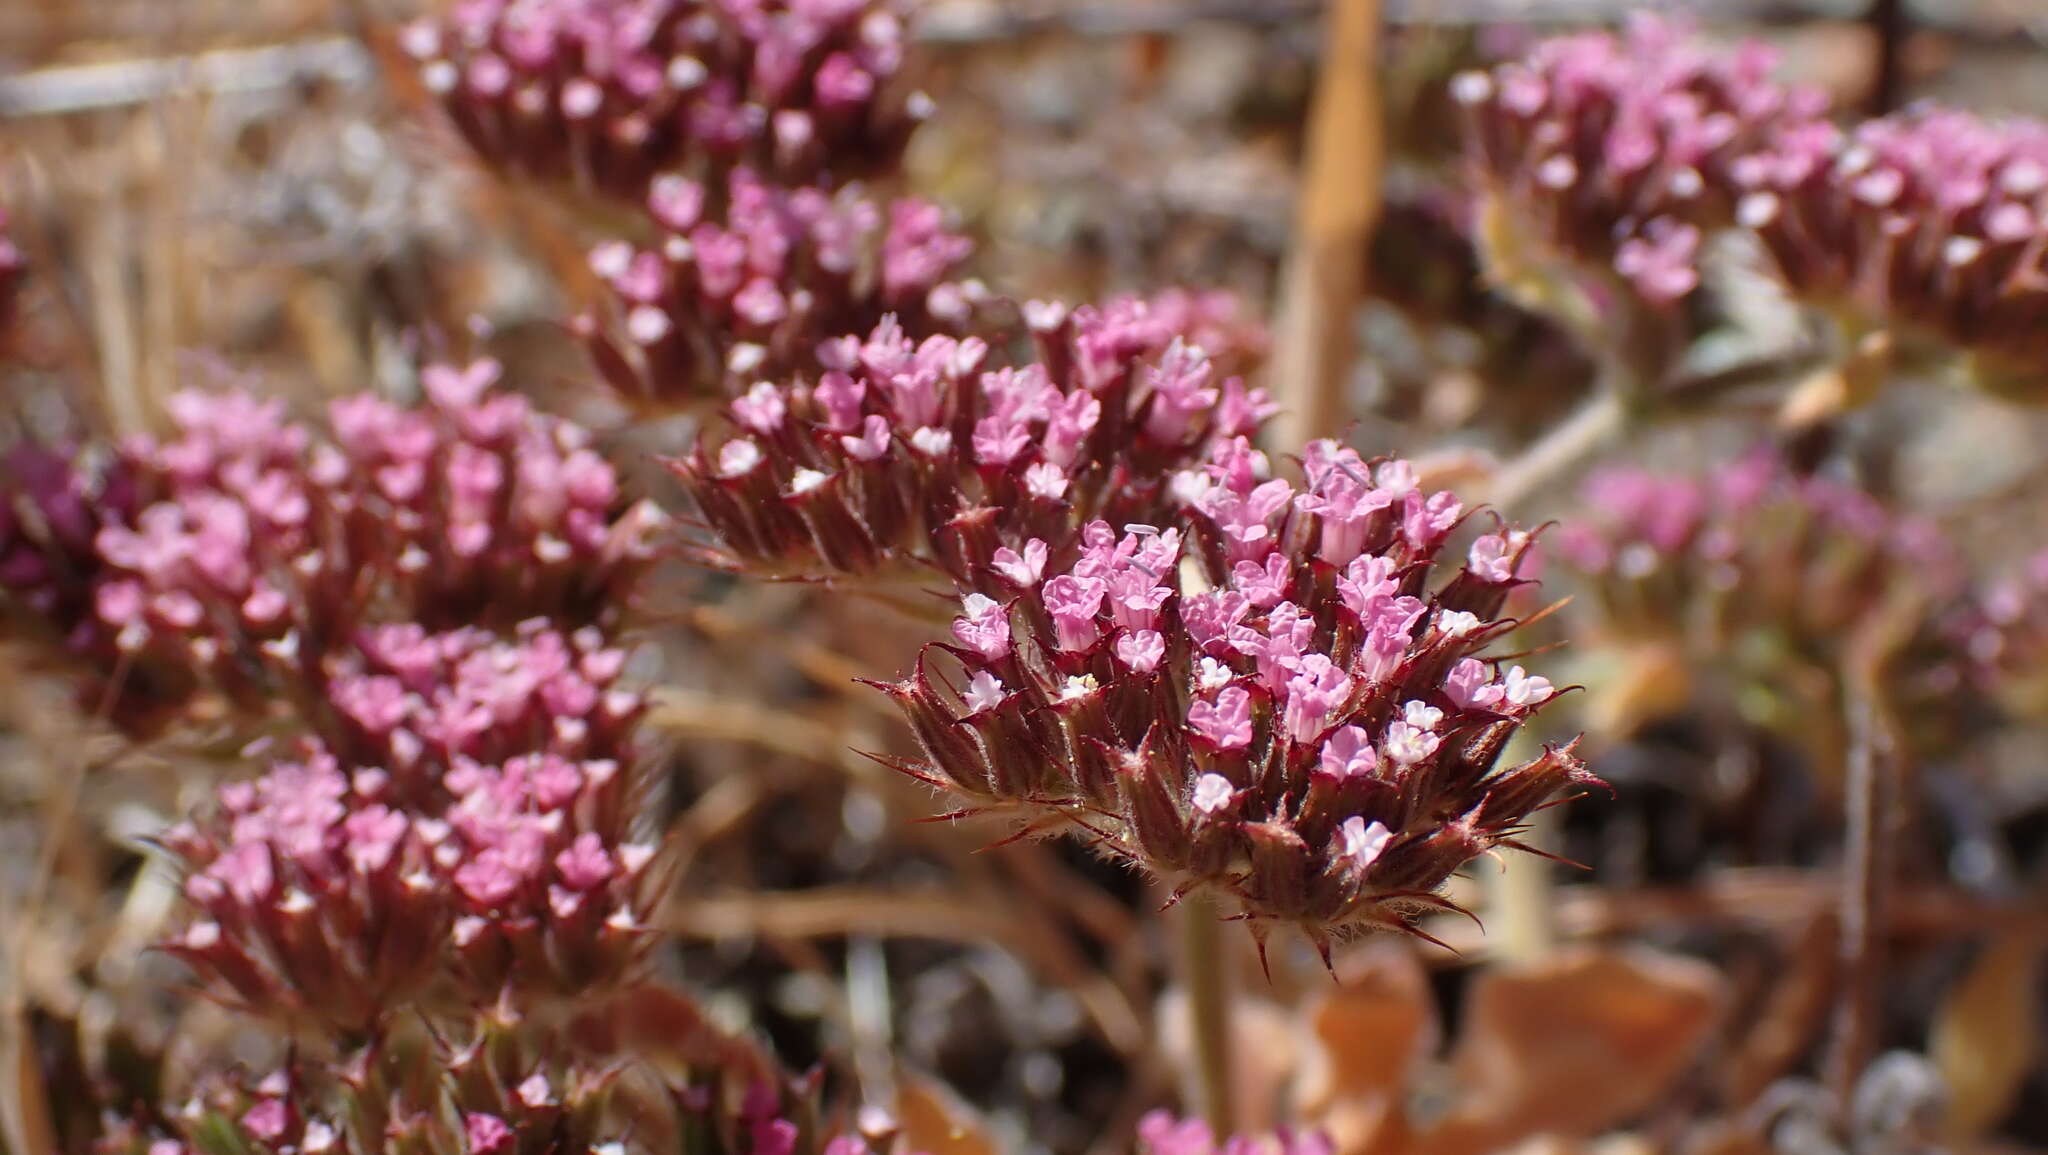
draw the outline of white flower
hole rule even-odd
[[[970,713],[979,713],[999,705],[1006,696],[1006,691],[1002,682],[987,670],[980,670],[972,677],[962,698]]]
[[[1439,630],[1448,637],[1461,638],[1476,632],[1483,624],[1477,615],[1465,611],[1445,610],[1438,613],[1436,624]]]
[[[1205,814],[1213,814],[1228,805],[1235,791],[1229,780],[1218,774],[1206,773],[1199,778],[1195,784],[1192,801],[1195,808]]]
[[[1554,688],[1548,679],[1539,675],[1529,675],[1521,666],[1514,666],[1509,671],[1502,683],[1505,700],[1516,707],[1527,708],[1540,704],[1554,694]]]
[[[1424,731],[1434,731],[1442,721],[1443,711],[1418,700],[1411,700],[1403,707],[1403,720],[1409,725]]]
[[[1406,766],[1421,762],[1431,757],[1441,744],[1438,737],[1405,721],[1394,721],[1388,727],[1381,745],[1382,752],[1396,764]]]
[[[1352,860],[1362,869],[1371,865],[1378,859],[1392,840],[1393,833],[1378,820],[1367,824],[1362,816],[1351,816],[1339,827],[1344,843],[1342,857]]]
[[[911,434],[910,441],[913,448],[928,457],[940,457],[951,451],[953,444],[953,437],[951,431],[935,427],[922,427]]]

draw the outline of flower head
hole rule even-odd
[[[655,173],[680,170],[695,179],[719,178],[736,165],[748,165],[782,180],[799,181],[827,174],[841,178],[892,165],[912,129],[931,112],[929,99],[891,83],[902,62],[903,25],[898,6],[885,0],[833,3],[660,0],[628,4],[602,0],[466,0],[441,19],[422,19],[403,30],[399,46],[417,65],[422,83],[471,147],[488,163],[522,174],[637,200]]]
[[[956,700],[929,650],[911,678],[886,688],[913,725],[923,756],[904,768],[984,806],[1039,819],[1065,816],[1116,855],[1185,887],[1206,887],[1234,898],[1260,929],[1274,919],[1300,925],[1319,941],[1345,926],[1397,926],[1466,859],[1509,840],[1527,813],[1558,789],[1591,780],[1568,748],[1547,750],[1519,766],[1495,765],[1510,735],[1555,693],[1548,680],[1519,666],[1502,670],[1484,658],[1531,540],[1510,530],[1455,570],[1439,560],[1456,519],[1456,500],[1420,491],[1403,462],[1371,462],[1325,441],[1306,451],[1307,489],[1247,467],[1245,444],[1219,444],[1197,477],[1175,487],[1187,502],[1162,522],[1116,530],[1101,521],[1082,527],[1078,554],[1003,603],[980,596],[978,615],[1007,615],[1006,645],[945,647],[971,681],[1000,680],[1003,696]]]
[[[672,403],[738,394],[756,381],[818,371],[817,350],[826,339],[850,331],[866,331],[892,313],[914,333],[941,331],[966,321],[984,290],[957,277],[972,242],[949,230],[938,206],[904,199],[885,208],[852,186],[834,192],[818,186],[780,187],[741,167],[732,172],[715,198],[686,177],[668,173],[655,180],[647,204],[663,236],[647,250],[612,241],[592,251],[591,263],[610,292],[605,307],[574,322],[613,386],[629,397]]]
[[[1890,330],[1906,342],[1932,343],[1946,353],[1961,354],[1981,385],[2037,392],[2040,371],[2048,362],[2043,306],[2032,283],[2048,212],[2048,124],[2027,120],[1995,120],[1936,106],[1920,106],[1840,132],[1822,123],[1784,134],[1733,170],[1741,194],[1737,217],[1762,241],[1791,291],[1807,304]]]
[[[1142,304],[1121,302],[1104,310],[1032,305],[1036,359],[1004,364],[980,338],[911,337],[892,319],[866,336],[832,341],[820,356],[828,368],[813,384],[783,385],[782,419],[771,429],[734,408],[739,439],[704,444],[675,467],[723,547],[725,564],[758,571],[865,574],[904,560],[936,566],[965,588],[1005,599],[1074,556],[1083,526],[1099,518],[1113,525],[1153,523],[1174,510],[1173,475],[1203,459],[1212,443],[1252,433],[1272,411],[1263,394],[1215,377],[1202,352],[1169,331]],[[1066,642],[1085,645],[1096,607],[1108,607],[1121,624],[1141,628],[1149,584],[1111,590],[1086,574],[1048,586],[1055,613],[1075,627]]]
[[[574,622],[607,616],[650,560],[660,517],[650,505],[625,506],[616,474],[579,427],[535,412],[521,396],[495,391],[498,366],[485,360],[468,366],[430,366],[422,372],[425,404],[407,408],[368,394],[339,399],[330,410],[330,434],[287,420],[281,403],[234,393],[185,392],[172,400],[176,436],[128,446],[129,470],[150,499],[129,515],[102,501],[91,543],[100,567],[91,589],[99,626],[131,662],[184,674],[257,711],[284,694],[315,699],[324,692],[330,658],[347,653],[364,629],[381,620],[412,621],[431,629],[479,619],[504,626],[538,615]]]
[[[1741,190],[1736,175],[1751,154],[1808,125],[1824,125],[1825,101],[1819,92],[1785,87],[1772,81],[1773,55],[1756,43],[1725,53],[1710,50],[1669,19],[1644,16],[1632,20],[1624,34],[1580,33],[1541,42],[1519,61],[1457,78],[1453,93],[1470,113],[1469,150],[1488,195],[1485,233],[1496,273],[1510,283],[1527,283],[1531,271],[1518,264],[1532,243],[1626,286],[1654,307],[1676,302],[1696,288],[1701,232],[1729,223]]]
[[[475,629],[434,636],[407,625],[374,630],[334,683],[330,742],[306,739],[257,778],[220,787],[214,808],[163,839],[184,866],[192,917],[168,946],[191,963],[217,992],[255,1010],[359,1031],[409,1002],[452,993],[487,1002],[511,985],[521,992],[562,992],[614,982],[634,971],[646,949],[653,849],[638,827],[639,773],[629,735],[641,699],[613,686],[624,657],[589,629],[568,637],[537,624],[511,641]]]

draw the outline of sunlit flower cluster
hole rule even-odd
[[[256,1012],[361,1032],[410,1003],[485,1003],[509,988],[523,998],[598,990],[631,975],[649,945],[646,921],[654,895],[654,842],[637,840],[641,789],[629,763],[535,751],[486,764],[459,757],[430,791],[381,765],[348,765],[310,741],[256,779],[222,786],[214,811],[163,836],[187,872],[183,891],[196,913],[168,945],[218,994]]]
[[[1269,476],[1266,460],[1240,439],[1219,444],[1207,465],[1174,478],[1178,513],[1165,525],[1087,525],[1075,560],[1050,564],[1043,540],[996,553],[990,590],[966,595],[951,644],[927,651],[910,679],[885,687],[912,723],[923,755],[903,768],[963,798],[970,808],[1014,812],[1045,829],[1069,828],[1183,889],[1206,887],[1234,898],[1262,937],[1269,920],[1299,925],[1326,948],[1329,932],[1362,925],[1404,929],[1450,874],[1475,856],[1511,842],[1530,812],[1563,788],[1592,781],[1568,748],[1546,750],[1515,766],[1497,766],[1514,732],[1556,692],[1542,675],[1486,657],[1487,646],[1515,624],[1500,616],[1532,539],[1509,528],[1476,537],[1455,570],[1438,559],[1465,511],[1451,493],[1425,493],[1405,461],[1370,461],[1325,441],[1305,452],[1306,486]]]
[[[590,260],[611,293],[604,309],[576,321],[610,383],[630,398],[671,402],[722,398],[756,380],[817,371],[816,351],[826,339],[847,332],[864,332],[892,313],[912,332],[924,333],[963,322],[984,290],[954,278],[972,246],[966,238],[950,232],[937,205],[902,199],[886,208],[852,186],[833,193],[812,185],[788,189],[765,183],[750,170],[740,169],[717,191],[675,174],[655,179],[647,206],[663,237],[649,250],[619,240],[598,247]]]
[[[1726,54],[1711,50],[1669,19],[1641,16],[1620,35],[1595,31],[1544,41],[1519,61],[1458,77],[1453,93],[1470,113],[1469,147],[1487,196],[1484,234],[1496,275],[1511,283],[1528,275],[1527,264],[1555,259],[1596,271],[1653,304],[1669,304],[1689,295],[1699,282],[1698,262],[1703,235],[1731,220],[1740,190],[1736,177],[1745,159],[1783,136],[1826,130],[1822,95],[1773,82],[1773,54],[1753,43]]]
[[[1985,693],[2017,715],[2030,718],[2048,717],[2048,553],[2036,553],[2002,576],[1958,600],[1941,622],[1943,638],[1957,670],[1970,686]]]
[[[327,658],[348,649],[363,628],[380,620],[412,621],[430,628],[478,620],[508,625],[535,614],[574,623],[614,616],[637,575],[650,562],[661,518],[651,505],[625,506],[613,467],[588,446],[588,435],[572,424],[535,413],[524,397],[492,391],[498,367],[483,361],[463,369],[437,365],[422,372],[427,403],[408,408],[365,393],[333,403],[331,440],[285,418],[282,402],[236,393],[181,392],[171,404],[176,436],[129,446],[126,461],[147,502],[96,510],[94,612],[124,663],[144,671],[175,672],[257,710],[283,692],[308,707],[324,687]]]
[[[892,165],[912,129],[931,112],[927,98],[892,82],[902,63],[904,29],[897,4],[876,0],[463,0],[443,19],[422,19],[403,30],[399,46],[418,66],[420,79],[471,146],[494,166],[635,201],[656,173],[680,171],[696,179],[718,179],[734,165],[749,165],[784,182],[853,177]]]
[[[1885,328],[1966,355],[1981,384],[2035,391],[2048,356],[2048,293],[2044,293],[2041,241],[2048,212],[2048,125],[2026,120],[1998,121],[1940,107],[1923,107],[1865,123],[1846,134],[1822,122],[1779,133],[1770,146],[1733,169],[1741,190],[1738,221],[1760,237],[1788,286],[1797,297],[1862,329]]]
[[[977,337],[912,340],[892,318],[866,336],[837,339],[819,352],[826,369],[814,384],[759,384],[731,404],[733,431],[722,443],[701,443],[676,469],[734,566],[776,574],[865,574],[904,560],[934,565],[961,585],[993,594],[1004,588],[997,561],[1037,540],[1041,565],[1069,565],[1082,526],[1098,519],[1117,523],[1158,521],[1176,505],[1170,481],[1176,471],[1200,461],[1217,441],[1250,434],[1275,410],[1263,393],[1218,374],[1203,350],[1183,340],[1136,300],[1098,310],[1037,303],[1025,306],[1037,358],[1011,361]]]

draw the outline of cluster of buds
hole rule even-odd
[[[256,1077],[240,1071],[207,1071],[180,1101],[151,1116],[122,1120],[97,1147],[105,1155],[377,1155],[388,1152],[420,1155],[578,1155],[627,1149],[614,1138],[626,1130],[611,1114],[619,1071],[563,1061],[559,1054],[535,1061],[509,1029],[518,1025],[494,1010],[478,1020],[467,1043],[379,1035],[330,1064],[295,1061]]]
[[[1963,353],[1976,379],[1989,387],[2035,390],[2048,356],[2048,279],[2044,279],[2042,239],[2048,231],[2048,125],[2032,121],[1988,121],[1969,113],[1926,107],[1861,124],[1847,135],[1820,121],[1778,134],[1771,147],[1745,159],[1732,171],[1742,192],[1737,211],[1739,223],[1759,236],[1791,290],[1801,299],[1864,330],[1883,328]]]
[[[1958,600],[1942,622],[1943,641],[1959,676],[2017,716],[2031,718],[2048,717],[2048,551],[2026,558],[2015,570]]]
[[[1756,43],[1723,55],[1693,41],[1682,26],[1658,17],[1638,17],[1621,37],[1600,31],[1542,41],[1521,61],[1458,77],[1452,93],[1468,111],[1470,150],[1486,195],[1482,232],[1495,275],[1509,286],[1541,286],[1546,266],[1574,267],[1594,274],[1594,284],[1625,285],[1645,302],[1664,306],[1688,296],[1698,283],[1698,256],[1703,233],[1727,225],[1734,215],[1740,166],[1781,135],[1825,126],[1826,100],[1818,91],[1786,87],[1772,81],[1773,55]]]
[[[1926,600],[1951,593],[1960,573],[1951,545],[1929,520],[1898,514],[1861,488],[1829,478],[1796,475],[1775,454],[1760,451],[1698,475],[1662,475],[1635,468],[1612,468],[1587,479],[1581,514],[1551,538],[1559,556],[1589,582],[1604,623],[1621,634],[1637,636],[1689,629],[1703,654],[1740,652],[1733,642],[1761,630],[1806,656],[1831,652],[1891,599],[1911,594]]]
[[[701,443],[674,468],[736,568],[778,575],[867,575],[898,561],[933,565],[964,587],[994,594],[1006,587],[997,563],[1037,542],[1035,566],[1070,564],[1078,547],[1081,527],[1093,521],[1159,523],[1178,505],[1169,485],[1174,472],[1203,460],[1214,443],[1253,433],[1275,409],[1262,392],[1217,375],[1206,354],[1161,323],[1142,302],[1128,301],[1101,310],[1034,303],[1025,308],[1038,356],[1019,365],[986,367],[992,351],[981,339],[934,336],[915,343],[892,318],[868,336],[831,341],[818,353],[827,368],[814,385],[758,384],[729,407],[736,428],[722,444]]]
[[[1219,1143],[1208,1124],[1199,1118],[1180,1119],[1163,1110],[1154,1110],[1139,1120],[1137,1131],[1139,1155],[1335,1155],[1336,1147],[1327,1136],[1314,1132],[1297,1134],[1283,1129],[1270,1136],[1233,1135]]]
[[[475,627],[434,634],[411,622],[375,627],[360,633],[350,653],[336,660],[328,673],[325,702],[332,710],[321,733],[326,744],[344,763],[382,767],[393,776],[392,788],[412,802],[422,802],[443,785],[442,775],[463,764],[499,764],[530,754],[577,763],[630,760],[633,732],[646,706],[642,695],[618,684],[628,657],[592,626],[565,635],[537,618],[521,624],[509,639]]]
[[[435,365],[421,373],[428,403],[410,409],[364,393],[332,403],[332,442],[285,418],[282,402],[233,393],[182,392],[172,403],[176,437],[133,444],[128,451],[156,501],[98,530],[94,543],[104,567],[94,591],[96,614],[125,658],[142,665],[190,671],[234,701],[259,709],[282,689],[310,707],[322,695],[327,657],[349,646],[369,621],[396,619],[437,627],[479,619],[509,624],[537,614],[565,621],[592,620],[612,611],[652,555],[660,517],[650,504],[623,508],[618,478],[579,427],[535,412],[522,396],[491,392],[499,368],[487,360],[462,369]]]
[[[487,1009],[455,1032],[428,1039],[383,1033],[327,1065],[296,1060],[259,1077],[223,1072],[204,1073],[190,1094],[169,1109],[121,1119],[96,1148],[103,1155],[772,1155],[874,1155],[899,1149],[895,1124],[863,1111],[867,1127],[835,1134],[821,1122],[814,1079],[795,1082],[758,1069],[758,1058],[701,1065],[686,1074],[659,1072],[628,1057],[580,1046],[578,1024],[539,1036],[501,1005]]]
[[[727,397],[746,381],[816,371],[816,349],[831,335],[866,331],[893,313],[914,333],[959,326],[981,293],[977,286],[951,280],[972,243],[946,229],[942,210],[928,202],[901,200],[885,209],[853,186],[834,192],[811,186],[788,189],[765,183],[749,169],[738,169],[715,198],[703,185],[673,173],[655,179],[648,200],[649,214],[665,234],[655,247],[642,250],[620,240],[596,248],[590,260],[612,295],[602,315],[587,314],[573,322],[612,385],[630,398],[672,401]]]
[[[1039,829],[1070,828],[1185,891],[1198,886],[1234,898],[1262,942],[1270,921],[1297,925],[1326,952],[1331,932],[1374,926],[1411,931],[1414,914],[1444,901],[1433,892],[1471,858],[1512,841],[1528,815],[1561,789],[1593,781],[1567,746],[1509,767],[1497,766],[1511,737],[1555,692],[1545,677],[1489,660],[1483,651],[1517,623],[1500,616],[1532,539],[1510,529],[1478,536],[1460,568],[1443,578],[1436,563],[1463,510],[1451,493],[1425,494],[1405,461],[1368,462],[1328,441],[1307,447],[1305,489],[1269,476],[1265,457],[1236,439],[1173,483],[1180,527],[1087,525],[1073,561],[1051,567],[1043,540],[996,554],[990,593],[968,593],[950,645],[927,649],[910,679],[884,687],[911,722],[923,755],[899,768],[964,799],[971,809],[1014,813]]]
[[[17,628],[41,632],[75,652],[90,653],[101,649],[106,640],[94,610],[93,591],[105,566],[94,543],[104,526],[130,523],[139,504],[134,478],[125,461],[92,462],[80,453],[24,442],[0,453],[0,602]]]
[[[526,995],[570,995],[630,978],[650,943],[645,922],[659,889],[652,872],[657,848],[636,829],[643,787],[624,748],[614,757],[576,756],[598,726],[621,725],[613,699],[638,697],[600,688],[615,672],[616,650],[565,644],[560,636],[537,630],[518,646],[479,645],[473,636],[382,638],[369,648],[396,674],[359,678],[360,695],[336,706],[368,736],[418,759],[432,742],[448,763],[438,776],[391,764],[358,764],[310,740],[258,779],[222,786],[214,811],[162,838],[186,871],[185,893],[196,913],[168,947],[188,961],[219,995],[250,1008],[348,1031],[365,1031],[396,1007],[450,998],[475,1004],[508,989]],[[403,682],[437,672],[453,682],[422,691]],[[524,750],[487,763],[463,754],[522,746]]]
[[[841,180],[893,165],[912,130],[931,112],[929,98],[891,83],[902,64],[904,28],[896,3],[877,0],[462,0],[443,20],[425,19],[403,29],[399,45],[417,64],[424,85],[478,154],[496,167],[631,200],[641,197],[654,174],[679,170],[699,179],[714,179],[735,165],[749,165],[786,184],[824,177]]]

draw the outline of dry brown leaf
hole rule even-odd
[[[1588,731],[1613,740],[1628,738],[1642,725],[1675,712],[1692,699],[1692,666],[1675,640],[1665,638],[1645,639],[1616,645],[1613,660],[1617,668],[1596,687],[1586,708]]]
[[[1498,1136],[1552,1133],[1568,1136],[1590,1136],[1652,1106],[1692,1063],[1723,1009],[1727,984],[1713,968],[1690,959],[1643,950],[1591,948],[1562,953],[1540,963],[1491,969],[1475,981],[1453,1061],[1467,1096],[1454,1114],[1452,1131],[1481,1130]]]
[[[1001,1149],[977,1114],[940,1082],[900,1068],[896,1075],[895,1117],[902,1137],[899,1149],[935,1155],[996,1155]]]
[[[1441,1034],[1427,977],[1413,950],[1405,944],[1380,943],[1346,958],[1340,965],[1340,985],[1312,1003],[1306,1011],[1306,1029],[1311,1037],[1297,1091],[1298,1112],[1305,1123],[1327,1134],[1345,1155],[1403,1149],[1412,1136],[1404,1105],[1412,1068],[1437,1050]]]
[[[1435,1051],[1441,1037],[1426,973],[1406,944],[1381,943],[1346,959],[1339,985],[1308,1006],[1307,1021],[1315,1043],[1297,1091],[1301,1110],[1313,1116],[1340,1098],[1395,1094],[1405,1086],[1413,1065]]]
[[[1814,918],[1789,949],[1789,957],[1775,961],[1774,980],[1752,1026],[1735,1042],[1723,1067],[1723,1082],[1729,1102],[1751,1103],[1771,1084],[1786,1075],[1811,1045],[1833,1004],[1837,960],[1835,920],[1831,916]]]
[[[2040,979],[2044,956],[2048,956],[2048,939],[2030,928],[2000,933],[1987,942],[1969,970],[1944,998],[1931,1027],[1929,1053],[1948,1087],[1950,1099],[1947,1117],[1952,1142],[1963,1143],[1978,1139],[2002,1119],[2039,1055]]]

